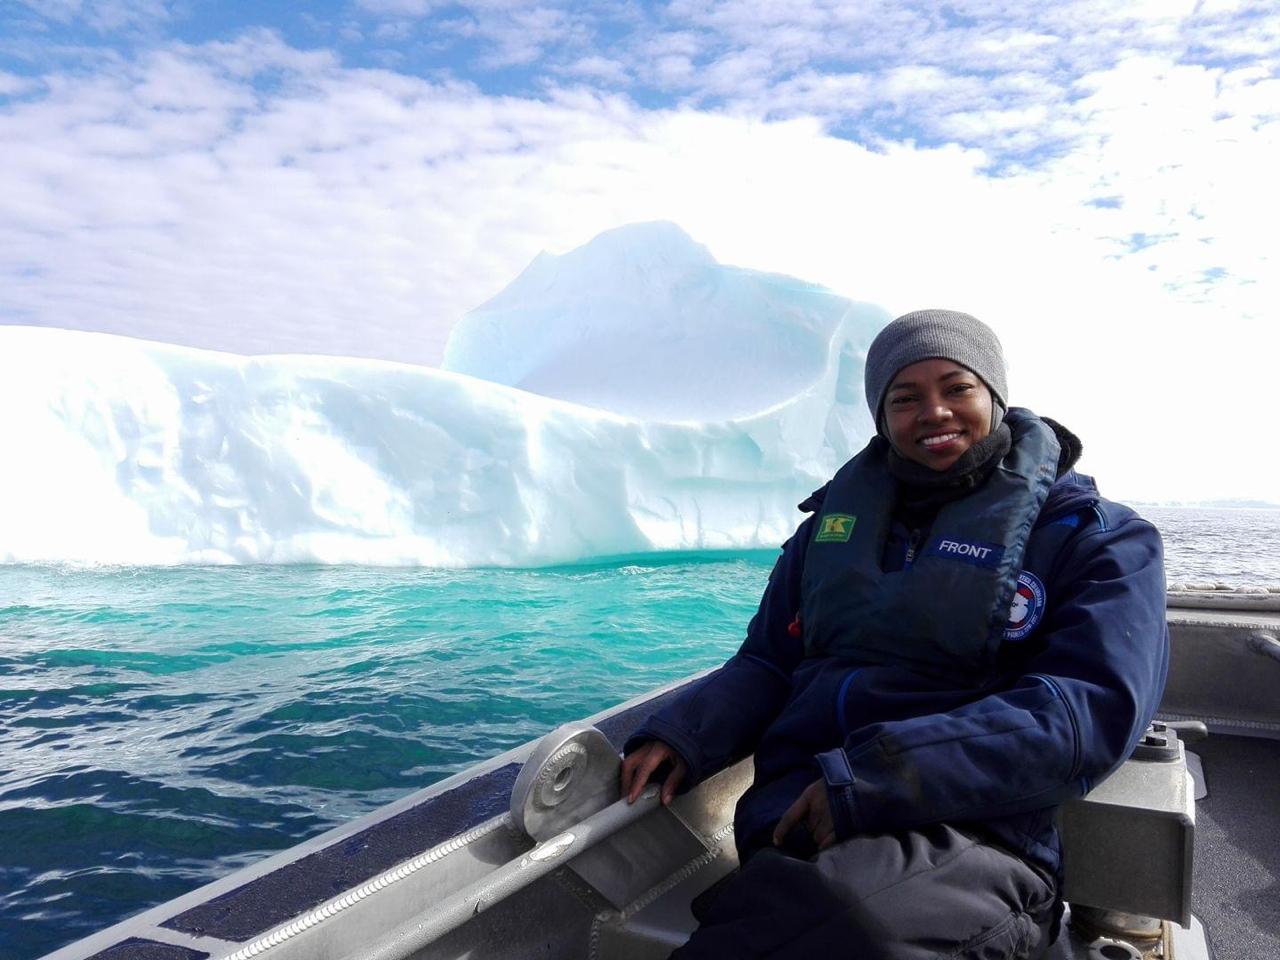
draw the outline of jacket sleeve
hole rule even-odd
[[[1024,672],[1000,689],[948,712],[871,725],[853,732],[841,748],[818,755],[838,836],[943,821],[999,817],[1050,806],[1082,795],[1128,756],[1157,709],[1165,681],[1168,651],[1162,547],[1156,528],[1133,515],[1113,529],[1091,528],[1068,547],[1044,626],[1046,646],[1028,660]]]
[[[798,614],[804,555],[813,522],[809,517],[785,544],[771,574],[758,609],[749,624],[745,641],[733,657],[670,704],[649,718],[624,746],[627,754],[648,740],[661,740],[676,750],[690,767],[683,787],[691,787],[741,757],[753,752],[762,734],[787,702],[792,672],[803,656],[803,642],[788,629]]]

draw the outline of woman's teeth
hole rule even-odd
[[[959,433],[954,432],[941,435],[923,438],[920,442],[927,447],[935,446],[950,442],[960,437]]]

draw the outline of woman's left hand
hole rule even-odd
[[[820,779],[811,783],[783,815],[774,831],[773,842],[775,846],[781,845],[787,834],[796,826],[803,823],[820,851],[837,841],[825,783]]]

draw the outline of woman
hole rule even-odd
[[[735,838],[744,867],[695,905],[702,926],[673,957],[1036,957],[1057,933],[1062,858],[1053,816],[1058,803],[1085,793],[1129,754],[1160,702],[1167,661],[1162,550],[1157,530],[1126,508],[1101,498],[1091,480],[1071,471],[1082,449],[1077,438],[1057,423],[1006,404],[1006,373],[999,341],[988,327],[964,313],[929,309],[901,316],[879,334],[868,352],[864,387],[879,435],[800,506],[811,514],[783,548],[744,644],[724,666],[648,720],[627,746],[622,788],[632,801],[652,776],[662,779],[662,801],[753,751],[756,777],[735,811]]]

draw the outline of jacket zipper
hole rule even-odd
[[[910,567],[914,561],[921,538],[921,531],[916,529],[909,532],[907,548],[905,560],[905,566]]]

